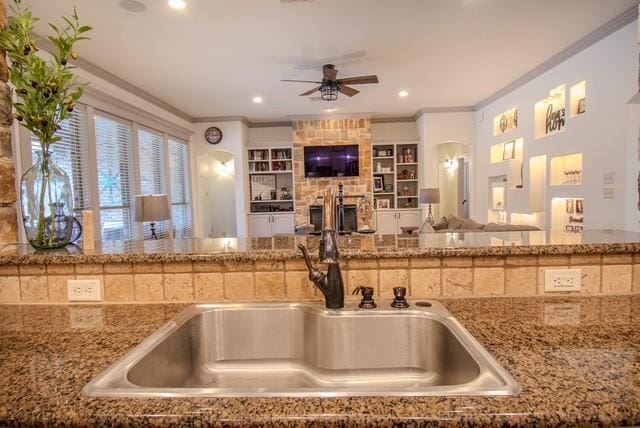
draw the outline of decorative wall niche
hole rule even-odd
[[[583,181],[583,154],[580,153],[573,154],[555,157],[551,159],[551,175],[550,184],[553,186],[568,185],[581,185]]]
[[[519,225],[523,225],[534,226],[543,229],[544,227],[544,213],[511,213],[510,218],[510,224]]]
[[[493,123],[493,135],[497,136],[515,129],[518,127],[518,108],[514,106],[514,108],[502,113],[494,118]]]
[[[506,199],[507,177],[505,174],[500,176],[489,177],[489,206],[491,210],[498,211],[506,211]]]
[[[545,212],[546,188],[547,155],[539,155],[529,159],[529,207],[532,212]]]
[[[503,143],[497,144],[491,146],[490,158],[490,162],[493,164],[513,160],[523,160],[523,138],[517,138]]]
[[[549,96],[535,104],[535,138],[537,139],[558,133],[564,131],[566,116],[565,104],[566,92],[566,85],[563,84],[551,90]]]
[[[570,116],[575,117],[585,113],[586,111],[586,81],[583,81],[575,85],[570,88]]]
[[[551,229],[557,231],[562,231],[576,233],[582,233],[584,229],[584,198],[552,198],[552,210]]]

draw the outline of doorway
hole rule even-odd
[[[237,237],[236,203],[234,155],[227,151],[215,150],[202,155],[197,158],[197,169],[200,183],[198,191],[200,222],[200,228],[198,236],[205,238]]]

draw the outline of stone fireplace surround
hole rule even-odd
[[[297,121],[293,124],[293,140],[294,182],[296,206],[295,217],[296,225],[308,223],[310,216],[309,207],[319,204],[318,198],[322,196],[326,188],[330,186],[337,189],[339,183],[344,183],[344,194],[365,194],[370,201],[373,196],[372,151],[371,123],[369,118],[347,119],[303,120]],[[355,145],[359,146],[359,177],[323,178],[304,178],[304,147],[311,146],[324,146]],[[366,218],[358,214],[358,228],[367,225],[373,229],[373,220],[371,214]],[[357,201],[346,199],[344,204],[357,204]]]

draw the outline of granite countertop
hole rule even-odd
[[[307,424],[342,426],[353,425],[390,426],[397,424],[416,425],[437,424],[447,426],[471,425],[517,426],[604,425],[619,426],[640,424],[640,296],[618,296],[614,297],[514,298],[442,301],[458,319],[513,376],[524,387],[520,395],[508,397],[369,397],[335,398],[103,399],[83,397],[80,391],[87,382],[183,309],[185,305],[104,306],[0,306],[0,426],[50,425],[85,426],[105,425],[154,426],[209,424],[228,426],[264,425],[273,426],[298,426]]]
[[[338,237],[342,258],[395,258],[420,257],[538,255],[628,253],[640,253],[640,233],[614,230],[588,230],[580,234],[557,231],[435,233],[416,235],[376,235],[356,234]],[[7,245],[0,250],[0,264],[128,263],[210,261],[290,260],[301,257],[297,245],[302,243],[315,252],[318,246],[319,236],[279,235],[272,238],[246,238],[182,239],[115,242],[107,242],[93,250],[86,250],[72,245],[60,250],[36,251],[28,245]]]

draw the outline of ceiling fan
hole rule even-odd
[[[281,81],[286,82],[315,83],[320,85],[299,95],[302,96],[308,96],[319,90],[322,100],[329,101],[335,101],[338,97],[338,92],[351,97],[361,92],[346,85],[365,84],[375,84],[379,83],[378,77],[374,75],[351,77],[340,79],[337,78],[338,71],[333,64],[325,64],[323,67],[323,76],[322,81],[290,80],[288,79]]]

